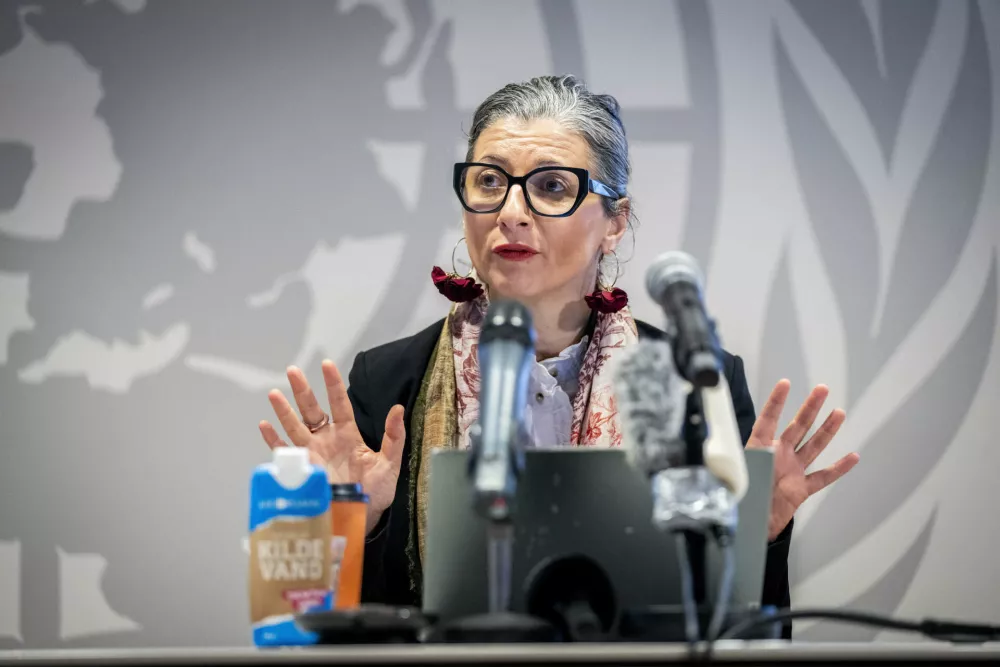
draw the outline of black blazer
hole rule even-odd
[[[393,405],[400,404],[405,407],[406,440],[395,499],[371,533],[365,548],[362,590],[362,601],[419,607],[421,596],[419,581],[416,590],[411,590],[408,559],[406,549],[410,530],[409,491],[410,420],[420,387],[443,324],[442,319],[418,333],[359,353],[349,374],[348,395],[353,407],[358,428],[367,445],[376,451],[381,447],[387,415]],[[762,604],[785,608],[790,606],[787,560],[792,529],[791,523],[768,548]],[[747,385],[741,358],[723,351],[725,374],[730,387],[737,420],[744,444],[749,438],[756,416]],[[663,331],[637,320],[639,338],[659,339],[664,336]]]

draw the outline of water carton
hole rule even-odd
[[[251,482],[249,580],[250,605],[253,640],[256,646],[305,645],[316,643],[317,636],[298,627],[294,620],[295,614],[331,608],[331,491],[324,469],[310,463],[307,450],[295,447],[281,447],[274,450],[274,461],[256,467]]]

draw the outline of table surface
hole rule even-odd
[[[363,665],[386,664],[463,664],[492,665],[539,664],[650,664],[666,662],[688,662],[691,658],[687,646],[676,644],[617,644],[498,645],[415,645],[318,647],[257,649],[252,647],[171,649],[88,649],[0,651],[0,665],[35,663],[74,665],[185,665],[350,664]],[[939,664],[960,661],[1000,661],[1000,643],[965,645],[926,642],[912,643],[791,643],[776,641],[728,641],[717,643],[713,654],[715,661],[724,663],[789,662],[827,663],[865,659],[869,661],[933,661]]]

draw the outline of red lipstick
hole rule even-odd
[[[515,244],[504,244],[493,248],[492,252],[504,259],[512,261],[526,261],[538,253],[538,251],[526,245],[517,243]]]

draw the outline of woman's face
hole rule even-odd
[[[619,214],[612,218],[606,217],[600,196],[590,192],[574,213],[566,217],[548,217],[535,214],[527,205],[522,187],[513,184],[501,210],[484,214],[465,212],[463,222],[471,260],[481,280],[489,286],[491,296],[517,299],[528,304],[547,302],[563,303],[580,300],[595,288],[599,256],[615,249],[627,227],[627,203],[623,202]],[[589,148],[583,138],[554,120],[542,119],[526,122],[508,119],[499,121],[481,133],[474,147],[472,162],[496,164],[512,176],[521,176],[542,166],[559,166],[592,169]]]

